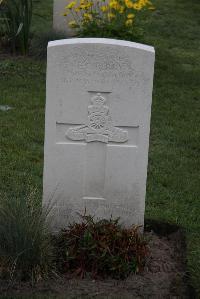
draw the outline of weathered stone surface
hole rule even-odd
[[[134,224],[143,225],[144,217],[150,122],[152,95],[154,60],[154,48],[145,45],[124,41],[105,39],[88,38],[90,39],[72,39],[50,42],[48,48],[46,118],[45,135],[44,176],[44,205],[53,200],[52,216],[54,229],[56,230],[67,225],[70,221],[77,220],[77,212],[84,213],[85,207],[87,212],[101,218],[120,217],[123,224],[127,226]]]
[[[60,31],[66,33],[66,37],[69,36],[74,36],[76,31],[69,27],[68,23],[70,23],[68,22],[74,19],[69,15],[69,16],[63,16],[64,12],[65,12],[65,8],[70,1],[68,0],[54,0],[53,9],[53,29],[56,31]]]

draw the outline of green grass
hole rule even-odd
[[[154,0],[157,9],[149,20],[142,42],[153,45],[156,51],[156,59],[151,128],[148,179],[146,209],[146,217],[178,224],[185,228],[187,233],[188,259],[188,268],[191,273],[191,280],[200,297],[200,182],[200,77],[200,5],[199,0]],[[0,61],[0,105],[6,104],[15,108],[6,112],[0,112],[0,187],[1,193],[11,197],[16,194],[23,196],[28,185],[36,187],[42,192],[43,156],[44,124],[45,84],[45,63],[35,61],[29,58],[8,58]],[[33,31],[42,30],[49,30],[51,25],[52,4],[50,0],[46,1],[38,0],[35,12],[33,22]]]
[[[157,0],[156,2],[157,12],[157,16],[148,27],[144,42],[149,43],[154,45],[156,50],[156,61],[152,115],[148,179],[146,216],[151,218],[179,224],[185,228],[187,233],[188,259],[188,266],[192,276],[192,282],[200,294],[200,182],[200,72],[200,41],[198,37],[200,34],[200,24],[199,20],[200,8],[200,1],[172,0],[165,1],[163,5]]]

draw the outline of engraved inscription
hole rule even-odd
[[[72,140],[81,141],[79,140],[84,140],[88,143],[89,142],[97,141],[105,143],[112,142],[123,143],[128,141],[128,132],[114,126],[109,112],[109,108],[106,104],[106,99],[100,94],[102,93],[97,93],[91,100],[91,105],[88,106],[88,120],[86,124],[79,126],[75,128],[69,128],[66,133],[66,137]]]
[[[95,83],[100,84],[98,83],[105,84],[115,82],[115,83],[123,81],[123,84],[131,83],[131,86],[137,86],[141,84],[141,78],[142,74],[135,70],[135,66],[133,65],[133,61],[126,52],[122,53],[115,47],[109,47],[109,51],[104,51],[104,46],[100,45],[91,45],[86,45],[82,44],[71,47],[69,47],[67,56],[65,55],[62,50],[59,54],[59,60],[54,62],[53,66],[57,65],[58,74],[61,75],[61,81],[66,84],[74,84],[76,81],[80,84],[87,85],[89,89]],[[68,71],[70,68],[70,74]]]

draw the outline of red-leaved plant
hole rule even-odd
[[[109,276],[115,278],[126,278],[131,273],[137,273],[142,271],[144,267],[146,258],[149,252],[147,243],[142,234],[140,234],[138,225],[130,228],[123,228],[119,223],[119,219],[113,220],[112,218],[109,220],[105,220],[95,221],[93,217],[84,215],[81,223],[76,223],[72,224],[66,229],[61,231],[56,239],[57,249],[57,266],[61,273],[74,273],[82,278],[89,274],[95,278],[100,276],[102,277]]]

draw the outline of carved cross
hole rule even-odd
[[[109,108],[106,104],[106,98],[100,93],[96,93],[91,99],[91,105],[88,106],[88,118],[86,124],[69,126],[65,133],[65,137],[67,142],[73,141],[81,143],[86,148],[85,167],[85,185],[83,199],[92,199],[105,200],[104,190],[106,175],[106,168],[108,147],[110,148],[118,146],[129,146],[136,147],[138,126],[136,127],[126,127],[127,131],[122,127],[114,127]],[[132,138],[134,135],[134,144],[127,144],[129,140],[129,132],[130,130]]]

